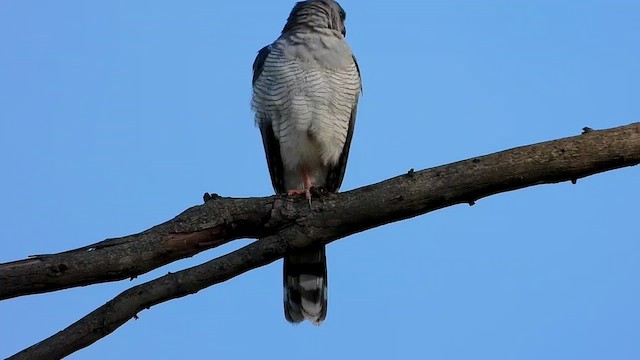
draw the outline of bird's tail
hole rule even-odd
[[[299,323],[307,319],[315,325],[320,325],[326,316],[327,308],[327,271],[325,245],[318,247],[308,248],[288,254],[284,258],[284,310],[286,319],[290,322],[295,323]]]

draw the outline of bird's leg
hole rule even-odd
[[[311,183],[311,179],[307,171],[303,169],[303,175],[305,184],[304,185],[305,191],[305,195],[309,203],[310,208],[311,206],[311,197],[312,199],[311,192],[312,185]]]
[[[311,178],[305,168],[304,170],[303,168],[302,173],[304,182],[303,184],[303,188],[301,189],[295,189],[289,190],[287,191],[288,195],[293,196],[298,195],[302,195],[304,194],[306,199],[308,200],[310,207],[311,205],[312,193],[312,188],[314,188],[311,181]]]

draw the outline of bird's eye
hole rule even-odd
[[[346,18],[346,12],[345,14],[344,10],[340,10],[339,13],[340,18],[344,21]]]

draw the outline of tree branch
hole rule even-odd
[[[0,291],[4,298],[118,279],[139,274],[158,266],[241,237],[257,238],[261,240],[214,260],[131,288],[62,331],[12,357],[16,359],[61,357],[87,346],[110,333],[143,310],[161,302],[190,294],[281,258],[289,249],[314,243],[327,243],[370,228],[401,220],[460,203],[474,204],[476,200],[490,195],[535,185],[571,181],[597,173],[640,163],[640,122],[603,131],[588,131],[582,135],[513,149],[416,172],[412,170],[406,174],[379,183],[343,193],[328,196],[314,202],[311,209],[304,199],[277,196],[247,199],[218,198],[189,209],[174,219],[139,234],[103,242],[61,254],[47,255],[0,265],[0,280],[8,285]],[[39,286],[27,287],[28,280],[17,279],[18,275],[40,280]],[[127,248],[125,258],[116,258]],[[105,275],[101,272],[111,272],[118,275]],[[44,277],[37,271],[47,271]],[[58,271],[51,270],[57,263]],[[89,268],[78,268],[82,263]],[[77,274],[84,271],[89,275]],[[102,262],[94,265],[91,261]],[[160,248],[150,248],[151,244]]]
[[[22,260],[0,264],[0,300],[24,295],[48,292],[73,287],[132,278],[177,260],[192,256],[202,251],[216,247],[238,238],[260,238],[264,232],[273,203],[273,198],[259,198],[241,199],[225,198],[188,209],[173,219],[140,233],[119,238],[109,239],[84,247],[56,254],[38,255]]]
[[[105,304],[63,330],[52,336],[8,358],[8,359],[57,359],[62,358],[93,343],[109,334],[132,318],[136,318],[139,312],[159,303],[192,294],[207,287],[227,280],[250,270],[270,263],[282,257],[286,250],[286,242],[276,236],[270,236],[233,252],[200,265],[174,273],[170,273],[159,278],[131,288],[123,292]]]

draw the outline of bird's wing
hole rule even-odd
[[[286,192],[284,181],[284,172],[280,149],[279,141],[275,137],[271,123],[272,119],[268,118],[268,116],[265,112],[257,111],[256,114],[257,120],[261,133],[269,171],[273,187],[277,194]],[[252,84],[255,88],[257,82],[259,82],[260,76],[263,70],[265,62],[271,50],[271,44],[264,47],[259,51],[253,64],[253,75]]]
[[[260,76],[264,67],[264,64],[271,50],[272,45],[268,45],[260,49],[254,61],[253,66],[253,74],[252,85],[255,86],[256,82]]]
[[[347,135],[345,141],[344,146],[338,161],[334,166],[329,169],[326,179],[325,186],[329,192],[337,192],[340,187],[344,177],[347,162],[356,119],[357,108],[359,97],[359,93],[355,98],[354,102],[352,106]],[[361,76],[359,67],[355,55],[353,58],[361,83]],[[362,85],[360,85],[360,93],[362,90]]]

